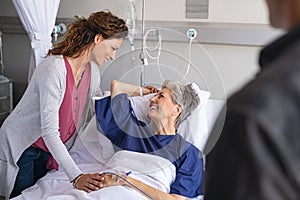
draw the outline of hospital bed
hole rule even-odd
[[[175,176],[170,168],[172,166],[164,159],[157,156],[141,154],[140,153],[125,151],[114,152],[112,143],[102,134],[98,130],[95,116],[88,125],[85,130],[76,140],[74,145],[70,151],[72,157],[79,167],[84,173],[105,172],[131,172],[131,176],[161,190],[168,192],[169,186]],[[51,199],[60,200],[91,199],[96,200],[145,199],[150,199],[135,190],[121,186],[113,186],[89,193],[75,189],[70,182],[61,168],[57,171],[50,171],[33,186],[23,191],[21,195],[17,196],[14,200],[39,200],[44,199],[53,200]],[[224,101],[210,99],[210,93],[206,91],[202,91],[201,103],[198,107],[179,128],[179,133],[201,150],[203,150],[205,142],[216,118],[224,105]],[[139,119],[144,120],[146,109],[143,109],[148,102],[149,95],[142,97],[129,97],[136,115]],[[199,200],[203,199],[202,194],[193,200]],[[193,130],[194,134],[190,134]]]

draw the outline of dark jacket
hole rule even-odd
[[[205,200],[299,200],[300,198],[300,26],[298,26],[265,48],[261,52],[260,59],[261,71],[256,78],[229,99],[227,105],[227,110],[220,115],[219,120],[216,124],[220,126],[225,115],[224,126],[218,141],[216,140],[218,133],[213,131],[206,148],[207,158],[205,181]],[[212,148],[216,141],[216,145]]]

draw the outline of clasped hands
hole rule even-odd
[[[89,192],[95,191],[105,187],[116,186],[121,185],[125,185],[126,181],[126,174],[120,172],[116,173],[105,172],[105,173],[98,174],[100,173],[88,174],[83,174],[74,179],[73,184],[75,188]]]

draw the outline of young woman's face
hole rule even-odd
[[[123,41],[123,39],[121,38],[104,39],[104,40],[101,38],[95,38],[95,44],[94,48],[92,48],[91,52],[91,56],[90,60],[93,61],[100,66],[104,64],[106,61],[110,60],[114,60],[116,55],[116,52],[119,48]]]
[[[176,118],[178,115],[179,110],[178,109],[179,105],[175,104],[172,100],[171,96],[171,92],[169,89],[165,88],[164,88],[158,92],[154,97],[150,99],[150,103],[148,115],[150,119],[161,120]]]

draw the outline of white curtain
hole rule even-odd
[[[36,67],[42,60],[47,54],[49,49],[52,47],[51,39],[51,34],[53,30],[57,13],[59,6],[60,0],[12,0],[17,12],[28,35],[31,42],[31,49],[32,47],[31,56],[28,72],[28,82],[30,81],[33,73]]]

